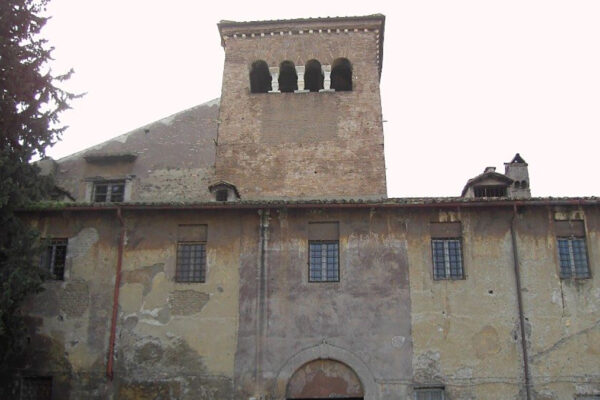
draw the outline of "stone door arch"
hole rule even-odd
[[[358,357],[352,352],[340,347],[323,342],[323,343],[302,350],[290,357],[282,366],[278,372],[272,390],[273,398],[277,400],[285,400],[289,384],[296,372],[302,369],[302,367],[317,360],[326,360],[339,362],[347,367],[354,373],[361,385],[364,400],[376,400],[380,398],[378,388],[373,375],[369,367]]]
[[[345,364],[335,360],[327,359],[319,359],[308,362],[294,372],[287,385],[286,394],[286,399],[291,400],[300,399],[304,400],[313,399],[327,399],[332,398],[341,399],[364,400],[364,391],[360,380],[355,372]]]

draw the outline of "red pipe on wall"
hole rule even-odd
[[[114,352],[116,333],[116,328],[118,313],[119,299],[121,275],[123,253],[126,231],[121,211],[121,207],[117,207],[117,216],[120,226],[120,230],[118,250],[116,271],[115,280],[113,303],[111,326],[106,374],[111,381],[113,377]]]

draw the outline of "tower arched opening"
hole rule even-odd
[[[298,77],[296,71],[295,64],[291,61],[287,60],[280,63],[278,83],[279,81],[279,88],[281,92],[293,92],[298,89],[298,82],[297,84]]]
[[[271,80],[272,80],[268,65],[265,61],[261,60],[257,60],[252,63],[251,68],[250,75],[250,79],[251,93],[266,93],[272,90]]]
[[[337,91],[352,91],[353,87],[352,80],[352,68],[351,64],[349,60],[345,58],[339,58],[334,61],[332,65],[331,76],[331,88]]]

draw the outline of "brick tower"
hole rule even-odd
[[[225,51],[225,59],[217,145],[216,178],[237,186],[242,199],[279,199],[376,198],[386,197],[385,161],[379,85],[381,69],[385,16],[381,15],[359,17],[300,19],[279,21],[243,22],[223,21],[218,25]]]

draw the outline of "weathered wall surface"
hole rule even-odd
[[[240,255],[241,227],[245,217],[232,213],[175,212],[125,214],[126,237],[117,324],[116,355],[113,383],[105,378],[119,232],[119,223],[114,212],[106,211],[85,216],[81,213],[61,213],[54,216],[33,219],[45,237],[65,237],[69,239],[65,281],[50,281],[45,284],[46,290],[33,298],[25,308],[31,322],[31,353],[22,367],[24,376],[54,376],[54,398],[69,399],[91,398],[96,399],[225,399],[231,397],[238,318],[238,268]],[[206,224],[208,228],[206,283],[178,283],[174,282],[178,224]]]
[[[412,314],[413,362],[415,386],[444,385],[449,399],[525,399],[523,360],[510,227],[513,212],[487,209],[455,212],[427,212],[413,213],[408,218],[408,240]],[[556,234],[553,229],[553,213],[547,208],[522,208],[516,220],[515,227],[521,275],[525,326],[533,399],[572,399],[577,394],[600,393],[600,365],[597,345],[600,333],[600,291],[598,287],[598,212],[594,209],[586,209],[587,243],[592,278],[580,280],[560,279]],[[463,228],[462,242],[465,280],[433,280],[431,246],[428,228],[429,222],[461,220]]]
[[[356,372],[365,388],[367,399],[405,398],[412,375],[410,328],[410,307],[408,285],[408,258],[405,238],[404,221],[390,212],[368,211],[325,211],[271,210],[262,271],[256,261],[260,257],[249,257],[240,267],[240,317],[238,345],[236,355],[236,387],[239,399],[256,394],[267,394],[274,399],[284,399],[287,384],[292,374],[305,363],[318,358],[333,359],[344,363]],[[308,224],[320,221],[339,221],[340,282],[308,282]]]
[[[115,216],[108,213],[97,213],[93,215],[78,214],[76,219],[72,213],[61,212],[42,217],[30,217],[32,223],[45,238],[69,238],[64,281],[48,281],[44,284],[45,290],[32,298],[23,308],[29,319],[29,345],[22,369],[25,376],[53,376],[53,388],[54,398],[67,399],[87,398],[92,399],[106,399],[110,392],[105,375],[107,350],[114,283],[114,274],[117,256],[118,221]]]
[[[536,399],[557,400],[574,398],[576,394],[600,394],[600,214],[597,208],[579,209],[574,208],[525,210],[517,221],[519,256],[522,265],[524,308],[527,327],[531,373]],[[586,227],[586,241],[591,275],[591,279],[560,279],[556,231],[555,213],[564,211],[576,212],[584,219]]]
[[[85,202],[92,201],[89,186],[95,178],[119,180],[127,179],[130,183],[131,201],[198,201],[212,199],[207,187],[214,181],[215,145],[217,134],[218,100],[214,100],[163,119],[91,148],[59,160],[55,176],[57,185],[66,190],[78,201]],[[124,153],[138,154],[134,162],[89,163],[83,157],[90,154],[121,154]]]
[[[380,198],[386,195],[385,172],[377,55],[379,50],[378,32],[364,30],[335,33],[335,25],[332,33],[310,33],[304,26],[287,26],[284,30],[306,29],[304,34],[293,34],[230,38],[225,41],[225,58],[216,169],[217,177],[237,185],[243,198],[320,198],[345,197]],[[282,61],[289,60],[300,66],[314,58],[324,65],[330,65],[338,57],[346,57],[353,65],[353,91],[329,93],[250,93],[249,71],[255,60],[264,60],[272,67],[278,67]]]

